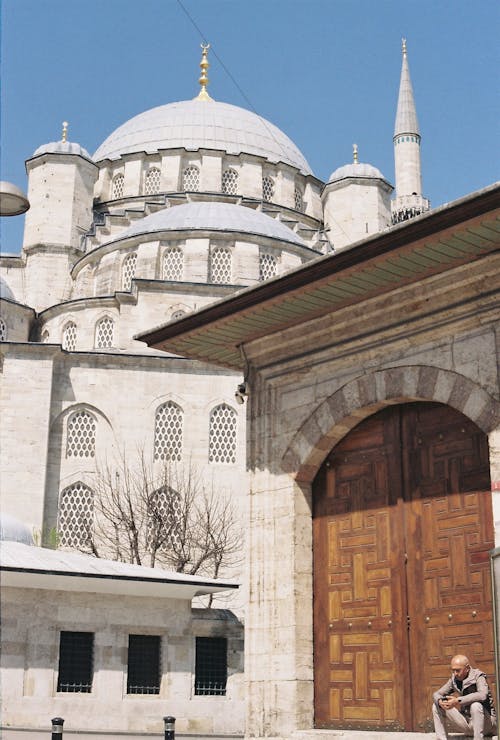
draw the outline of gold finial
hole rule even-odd
[[[353,162],[354,164],[358,164],[358,148],[357,144],[353,144]]]
[[[405,57],[407,53],[407,44],[406,39],[404,36],[402,39],[402,52]]]
[[[67,133],[68,125],[69,125],[67,121],[64,121],[62,124],[62,142],[65,143],[67,142]]]
[[[208,93],[206,88],[208,87],[209,79],[207,75],[207,71],[210,65],[207,58],[208,51],[210,48],[210,44],[201,44],[202,54],[202,58],[200,63],[201,73],[199,80],[199,82],[201,89],[196,99],[206,101],[211,101],[212,99]]]

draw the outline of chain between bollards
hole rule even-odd
[[[164,722],[164,740],[175,740],[175,724],[176,718],[171,716],[166,716],[163,718]]]
[[[56,717],[51,720],[52,724],[52,740],[61,740],[63,736],[63,729],[64,719],[60,717]]]

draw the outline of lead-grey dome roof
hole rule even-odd
[[[42,145],[36,149],[32,156],[35,157],[47,153],[68,154],[81,156],[92,161],[91,156],[79,143],[58,141],[59,142],[52,142]]]
[[[351,163],[338,168],[329,176],[328,183],[347,178],[365,178],[386,179],[378,169],[370,164],[357,162],[359,163]]]
[[[280,221],[247,207],[217,202],[194,202],[164,209],[150,215],[136,222],[109,241],[113,242],[140,235],[164,231],[197,231],[195,230],[246,233],[280,240],[295,244],[303,247],[307,246],[303,239]]]
[[[188,150],[197,150],[201,148],[221,150],[231,154],[247,153],[264,157],[271,162],[285,162],[307,174],[311,174],[310,166],[295,144],[279,129],[268,121],[250,111],[230,104],[214,101],[195,100],[176,102],[154,108],[135,116],[115,130],[94,153],[94,160],[117,159],[124,154],[140,152],[152,153],[163,149],[184,148]]]

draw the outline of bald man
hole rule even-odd
[[[467,657],[463,655],[455,655],[451,661],[451,677],[433,696],[433,717],[436,736],[436,740],[447,740],[448,736],[446,724],[450,730],[471,736],[476,740],[480,740],[495,733],[496,729],[496,717],[491,692],[484,672],[477,668],[472,668]]]

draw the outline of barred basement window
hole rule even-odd
[[[210,259],[209,272],[210,282],[216,284],[230,284],[232,277],[232,264],[231,251],[224,247],[213,247],[210,252]]]
[[[184,170],[183,177],[183,191],[191,191],[198,192],[200,184],[200,174],[198,168],[195,166],[189,166]]]
[[[181,504],[178,492],[168,486],[163,486],[152,493],[149,500],[148,511],[148,529],[147,536],[149,551],[162,551],[169,550],[174,544],[178,549],[181,545],[179,526],[181,519]]]
[[[130,253],[125,259],[122,266],[122,291],[130,291],[132,284],[132,280],[135,275],[137,260],[137,253]]]
[[[95,346],[97,349],[104,348],[109,348],[113,346],[114,334],[114,321],[109,317],[105,317],[99,321],[96,326]]]
[[[234,464],[236,461],[236,440],[237,418],[236,412],[232,408],[226,404],[221,404],[213,409],[210,415],[209,430],[209,462],[214,463]]]
[[[124,174],[118,174],[113,178],[112,185],[112,198],[115,199],[122,198],[124,190]]]
[[[79,632],[61,631],[60,636],[58,681],[57,692],[82,693],[90,693],[92,689],[93,659],[94,634],[90,632]]]
[[[262,180],[262,194],[263,200],[268,201],[272,201],[274,193],[274,183],[271,177],[265,175]]]
[[[183,265],[184,257],[182,249],[178,247],[170,247],[165,252],[163,258],[163,280],[181,281],[183,277]]]
[[[127,694],[159,694],[160,690],[160,660],[161,638],[158,636],[142,635],[129,635],[128,656]]]
[[[68,322],[63,329],[62,344],[62,348],[67,351],[74,351],[76,348],[77,328],[75,322]]]
[[[229,168],[224,171],[222,177],[222,192],[228,194],[235,195],[237,194],[238,178],[238,174],[236,170]]]
[[[6,341],[7,337],[7,327],[5,322],[1,317],[0,320],[0,341]]]
[[[303,197],[302,193],[299,187],[295,186],[294,194],[295,208],[297,211],[301,211],[302,212],[304,208]]]
[[[67,436],[66,457],[94,457],[95,453],[96,429],[95,419],[87,411],[83,410],[71,415],[68,421],[67,428]]]
[[[196,637],[195,680],[195,695],[226,695],[227,675],[227,639],[218,637]]]
[[[155,419],[154,452],[154,460],[161,460],[180,461],[182,453],[183,429],[183,412],[182,408],[173,402],[169,401],[158,408]]]
[[[144,194],[147,195],[157,194],[160,190],[160,169],[154,167],[149,169],[145,177]]]
[[[276,276],[277,272],[277,261],[275,256],[269,253],[265,252],[260,252],[259,257],[259,280],[264,281]]]
[[[88,546],[93,526],[94,499],[92,490],[80,481],[62,491],[60,497],[57,531],[60,545],[69,547],[80,548]]]

